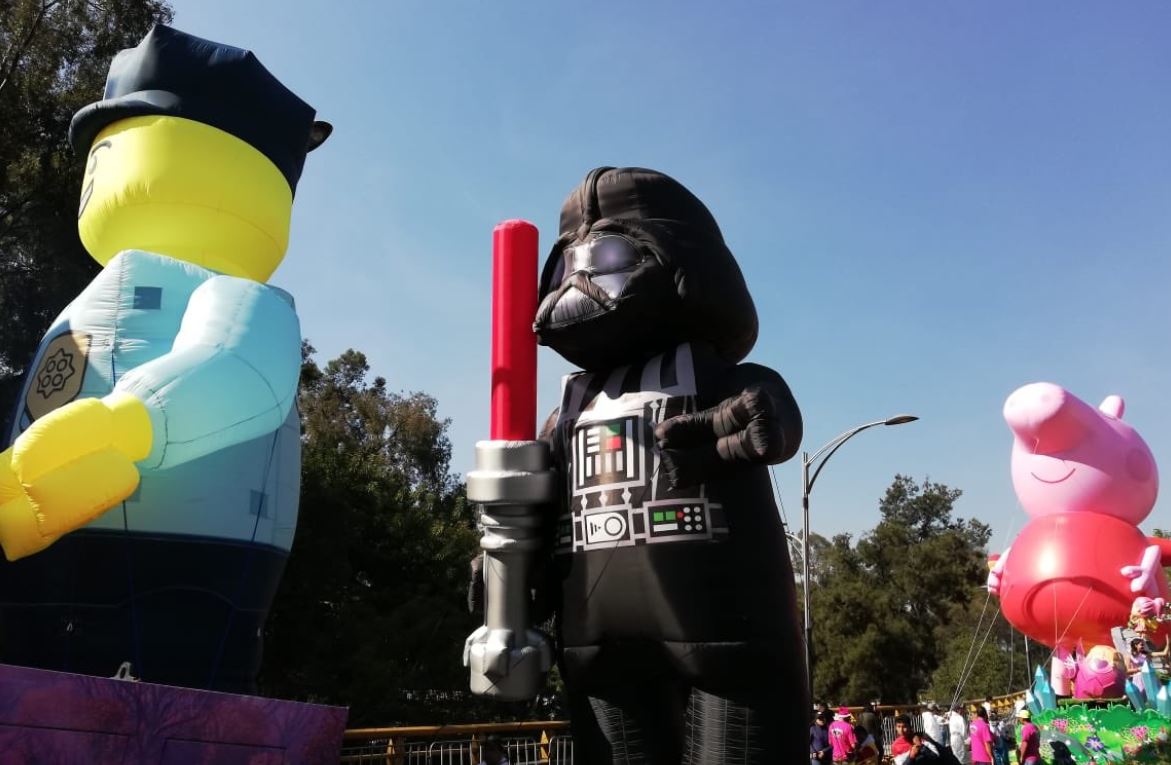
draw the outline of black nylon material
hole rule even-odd
[[[600,751],[615,753],[613,762],[680,762],[679,746],[695,754],[687,762],[721,762],[712,752],[737,750],[745,763],[773,763],[778,748],[791,747],[792,762],[800,762],[806,724],[800,638],[796,620],[796,599],[783,529],[774,503],[767,468],[742,459],[733,465],[716,458],[721,479],[705,482],[702,495],[725,508],[729,529],[726,537],[717,540],[610,547],[554,557],[560,590],[559,631],[563,672],[571,692],[591,699],[576,708],[598,713],[598,699],[608,702],[604,717],[597,719]],[[786,386],[776,373],[755,365],[731,366],[700,346],[692,350],[699,408],[710,411],[738,409],[742,396],[727,397],[729,387],[775,390],[789,419],[774,418],[774,439],[800,441],[800,420]],[[661,704],[663,688],[673,689],[685,700],[699,689],[718,698],[741,700],[726,707],[733,718],[754,722],[730,726],[723,744],[712,744],[710,734],[719,715],[704,706],[703,724],[684,725],[682,702],[676,707]],[[578,467],[570,462],[565,444],[574,442],[574,424],[564,420],[551,434],[559,473],[572,477]],[[672,497],[666,472],[650,478],[660,499]],[[688,486],[704,479],[689,462]],[[643,688],[655,698],[630,697],[631,687]],[[590,387],[583,406],[603,392]],[[767,731],[780,742],[762,742],[761,731]],[[711,444],[718,437],[714,425],[706,430]],[[621,728],[630,734],[617,743],[613,736]],[[792,706],[777,706],[776,698],[792,699]],[[605,371],[592,379],[612,377]],[[728,419],[722,428],[737,427]],[[615,707],[623,713],[612,720]],[[678,496],[695,496],[684,489]],[[786,421],[789,433],[779,432]]]
[[[535,328],[539,341],[587,371],[567,379],[561,408],[544,429],[562,480],[562,499],[548,523],[552,555],[543,602],[556,605],[562,670],[569,691],[575,738],[583,762],[670,765],[735,762],[755,765],[804,762],[808,711],[793,575],[766,465],[792,457],[801,441],[800,411],[780,374],[759,365],[735,364],[753,348],[758,317],[740,271],[707,207],[680,183],[651,169],[602,167],[591,171],[561,206],[560,232],[542,271]],[[592,272],[564,273],[564,249],[601,233],[623,234],[645,255],[638,266],[590,287],[580,284]]]
[[[754,345],[758,330],[757,314],[741,273],[711,213],[698,198],[671,177],[648,169],[603,167],[592,170],[561,206],[559,239],[553,245],[542,272],[539,298],[542,302],[560,287],[551,281],[564,248],[600,232],[624,234],[646,250],[663,269],[645,268],[638,277],[659,283],[670,299],[647,307],[657,313],[659,328],[653,339],[669,344],[690,340],[707,340],[724,359],[734,362],[744,358]],[[612,356],[595,358],[587,343],[568,337],[563,327],[553,327],[539,320],[535,323],[539,342],[553,348],[584,368],[598,368],[616,363]],[[663,350],[661,346],[644,349],[643,358]],[[659,291],[635,289],[636,294]]]

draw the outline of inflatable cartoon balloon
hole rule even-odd
[[[692,762],[722,762],[723,753],[735,751],[746,764],[803,761],[807,702],[792,572],[766,466],[793,457],[803,432],[799,410],[783,378],[770,368],[741,362],[758,336],[755,309],[739,268],[707,206],[676,180],[650,169],[601,167],[590,172],[561,208],[560,231],[542,271],[535,327],[539,341],[584,370],[564,379],[560,406],[544,428],[562,481],[554,552],[561,662],[570,697],[575,741],[585,762],[679,762],[685,750]]]
[[[1073,680],[1073,694],[1078,698],[1117,698],[1124,695],[1127,676],[1123,658],[1113,646],[1101,645],[1093,646],[1086,652],[1080,644],[1076,656],[1076,668]]]
[[[1168,623],[1171,619],[1171,613],[1168,608],[1168,604],[1161,598],[1151,598],[1140,595],[1132,604],[1130,617],[1126,625],[1134,631],[1136,635],[1142,638],[1157,649],[1161,650],[1167,645],[1168,635]],[[1162,543],[1167,540],[1152,540]]]
[[[1081,640],[1086,645],[1112,645],[1111,629],[1126,624],[1137,597],[1168,599],[1168,585],[1160,565],[1160,545],[1146,537],[1136,525],[1148,516],[1157,495],[1158,479],[1154,458],[1140,435],[1122,419],[1125,402],[1118,396],[1108,396],[1097,410],[1058,386],[1050,383],[1034,383],[1018,389],[1005,401],[1004,416],[1013,433],[1012,474],[1016,494],[1031,520],[993,566],[988,577],[988,589],[999,596],[1004,617],[1021,632],[1042,643],[1072,652]]]
[[[293,195],[307,153],[328,137],[329,125],[314,122],[314,110],[274,78],[251,53],[157,25],[138,46],[114,57],[103,98],[74,115],[70,143],[88,157],[79,208],[80,239],[105,269],[53,322],[32,363],[20,400],[11,448],[0,455],[0,544],[11,564],[0,565],[1,662],[109,676],[126,660],[145,681],[249,692],[258,668],[263,623],[293,541],[299,494],[299,424],[294,404],[300,367],[300,327],[290,295],[264,284],[285,255]]]

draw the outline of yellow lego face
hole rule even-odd
[[[231,275],[266,281],[282,260],[287,247],[293,193],[283,175],[264,155],[242,140],[202,123],[175,117],[145,116],[115,121],[96,136],[88,157],[79,208],[79,233],[89,253],[103,265],[122,250],[139,249],[165,255]]]

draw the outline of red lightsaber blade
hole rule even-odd
[[[521,220],[508,220],[497,225],[493,232],[493,263],[490,439],[495,440],[534,440],[536,433],[536,359],[537,345],[533,325],[537,307],[538,232],[534,224]]]

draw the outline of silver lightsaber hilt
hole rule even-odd
[[[485,624],[466,639],[462,663],[470,669],[470,684],[472,692],[502,700],[523,700],[533,698],[541,689],[552,662],[552,651],[546,636],[531,626],[529,574],[542,547],[540,506],[554,500],[556,482],[548,446],[545,442],[490,440],[476,443],[476,468],[467,475],[467,498],[481,505]]]

